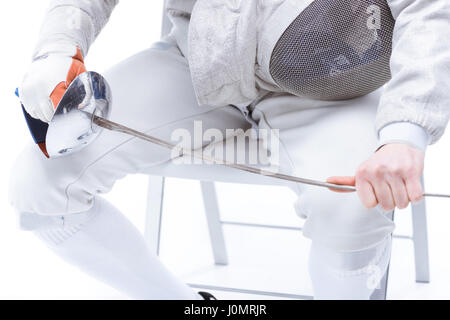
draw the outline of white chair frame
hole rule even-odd
[[[276,229],[290,231],[302,231],[301,227],[293,227],[245,223],[229,221],[223,221],[221,218],[216,190],[214,182],[204,181],[200,181],[204,208],[206,216],[211,246],[215,264],[223,266],[228,265],[229,261],[223,228],[223,225],[233,225],[238,226]],[[430,279],[426,208],[425,199],[418,204],[411,206],[413,231],[411,235],[393,235],[393,238],[412,241],[414,248],[416,282],[423,283],[428,283]],[[165,181],[165,177],[150,175],[147,197],[147,203],[146,222],[144,235],[151,249],[154,253],[159,254],[160,246]],[[198,284],[190,284],[192,287],[209,290],[215,290],[260,295],[274,296],[280,298],[311,299],[312,297],[307,295],[244,289],[227,287],[213,286]],[[388,271],[385,278],[381,283],[382,287],[377,291],[372,298],[376,300],[382,300],[386,299]]]

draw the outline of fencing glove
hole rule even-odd
[[[52,0],[44,20],[40,33],[39,40],[33,55],[33,61],[19,89],[20,100],[28,113],[33,117],[46,122],[50,121],[56,107],[70,83],[80,74],[86,71],[83,59],[87,54],[89,48],[108,20],[118,0],[92,0],[88,1],[74,0]]]
[[[71,82],[80,74],[86,71],[82,54],[80,49],[76,47],[71,48],[67,47],[60,51],[39,57],[34,60],[28,72],[25,76],[19,91],[20,98],[27,112],[33,117],[46,122],[50,121],[58,104]]]

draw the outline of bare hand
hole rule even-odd
[[[355,177],[330,177],[326,182],[343,185],[351,185],[356,186],[358,196],[365,207],[372,208],[379,204],[384,211],[392,211],[396,207],[400,209],[406,208],[410,202],[415,203],[419,202],[423,196],[423,190],[420,180],[424,166],[424,153],[420,150],[404,144],[387,144],[381,148],[366,161],[361,164],[357,170]]]

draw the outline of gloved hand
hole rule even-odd
[[[34,118],[39,119],[45,122],[49,122],[52,118],[55,110],[62,97],[70,84],[78,75],[86,71],[82,53],[80,49],[74,47],[75,49],[68,48],[54,53],[45,54],[44,56],[38,57],[34,60],[19,89],[19,95],[22,103],[29,114]]]

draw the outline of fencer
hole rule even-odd
[[[411,202],[421,201],[422,189],[420,182],[427,145],[436,143],[444,132],[450,114],[449,43],[441,40],[450,38],[450,2],[435,0],[266,0],[262,1],[196,0],[168,0],[165,9],[172,23],[171,32],[152,47],[118,64],[105,73],[114,95],[112,120],[168,141],[175,129],[183,128],[192,132],[195,121],[201,121],[205,129],[218,129],[226,135],[227,129],[256,127],[279,130],[280,164],[282,172],[344,184],[356,184],[357,193],[343,193],[302,185],[292,186],[299,196],[295,205],[299,216],[305,219],[304,235],[312,240],[309,264],[315,299],[370,299],[389,264],[393,223],[389,215],[395,207],[404,208]],[[97,278],[137,299],[200,299],[204,298],[174,276],[147,248],[142,236],[117,209],[100,196],[112,188],[116,181],[128,174],[171,165],[170,151],[114,132],[103,132],[96,141],[81,151],[66,157],[49,159],[32,144],[18,158],[11,179],[10,198],[19,215],[22,227],[31,230],[61,257]],[[47,122],[70,82],[86,69],[83,59],[117,4],[117,0],[52,0],[43,25],[31,65],[19,90],[21,101],[30,115]],[[204,147],[207,143],[199,142],[194,148]]]

